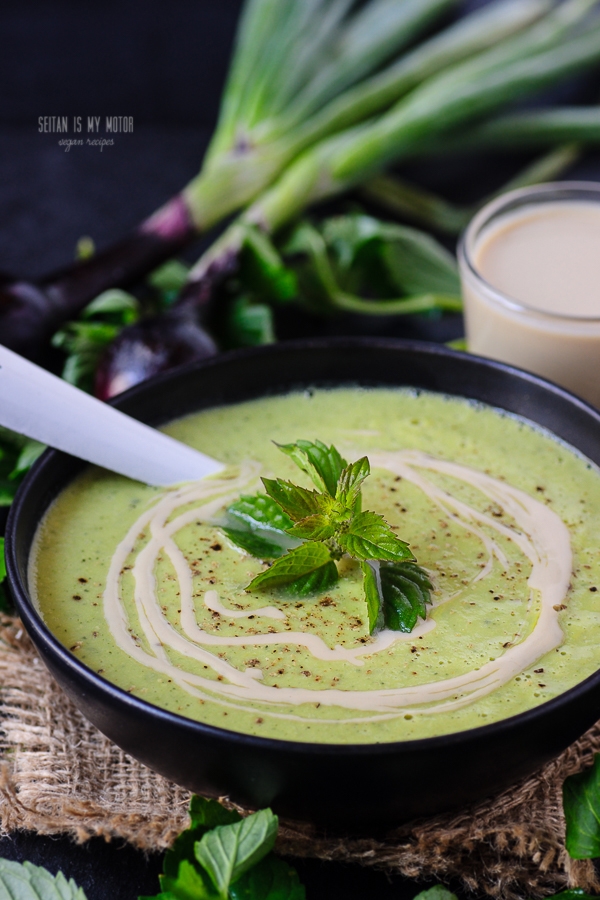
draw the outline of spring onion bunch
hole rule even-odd
[[[182,191],[141,224],[129,237],[80,264],[44,279],[40,284],[21,282],[3,284],[0,300],[0,332],[3,343],[28,356],[39,357],[58,327],[106,289],[132,283],[178,251],[189,239],[257,198],[297,156],[317,142],[376,115],[432,75],[531,25],[547,15],[553,0],[496,0],[396,59],[457,5],[458,0],[372,0],[360,5],[354,0],[248,0],[243,13],[217,127],[200,172]]]
[[[198,227],[204,224],[200,211],[211,204],[210,192],[223,196],[230,187],[235,198],[257,196],[194,266],[179,301],[163,322],[161,351],[153,358],[147,353],[146,336],[153,328],[152,341],[156,346],[156,324],[141,322],[117,340],[100,372],[100,395],[112,395],[115,372],[132,369],[131,384],[159,370],[170,353],[168,331],[176,332],[177,359],[186,358],[183,334],[193,335],[198,326],[198,314],[210,301],[214,282],[236,270],[242,249],[257,233],[274,234],[313,204],[359,185],[388,166],[434,146],[439,147],[516,101],[600,62],[600,23],[593,13],[598,0],[569,0],[553,5],[499,0],[427,41],[395,63],[351,86],[351,72],[341,62],[334,78],[329,63],[299,89],[302,54],[292,39],[272,47],[279,64],[286,60],[282,83],[271,75],[256,79],[251,76],[261,69],[252,53],[238,51],[224,99],[221,119],[207,156],[205,171],[187,190],[188,202],[195,207]],[[252,0],[240,33],[274,37],[262,15],[280,5],[276,0]],[[503,33],[489,31],[489,22],[503,10],[507,17]],[[308,53],[314,61],[324,46],[332,47],[325,38]],[[302,22],[297,34],[312,33],[309,21],[296,11]],[[279,10],[289,29],[293,3]],[[352,14],[340,23],[351,34]],[[331,15],[341,8],[334,2],[325,5]],[[363,10],[373,10],[385,0],[375,0]],[[361,58],[357,51],[346,51],[354,61]],[[134,372],[142,355],[145,363],[140,372]],[[347,303],[343,291],[337,293],[338,302]],[[270,182],[266,189],[260,190],[261,179]],[[419,4],[420,14],[428,4]]]

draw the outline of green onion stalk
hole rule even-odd
[[[360,184],[390,164],[409,157],[425,138],[436,138],[442,148],[447,133],[495,110],[600,62],[600,23],[594,22],[583,31],[566,38],[560,27],[569,12],[592,5],[576,0],[563,5],[543,22],[510,41],[429,79],[381,116],[320,142],[303,153],[286,169],[279,179],[234,222],[202,257],[190,273],[190,281],[200,282],[226,259],[229,265],[241,247],[248,227],[256,227],[271,234],[295,218],[310,205],[337,195]]]
[[[508,191],[554,180],[558,178],[580,158],[583,145],[574,143],[559,146],[537,158],[526,166],[497,190],[475,203],[464,205],[454,204],[439,196],[394,174],[380,174],[367,181],[360,189],[361,196],[392,213],[443,234],[456,236],[465,228],[478,209],[491,200]]]
[[[501,39],[487,27],[483,10],[432,39],[389,68],[357,85],[346,87],[353,74],[344,70],[343,58],[376,65],[372,45],[364,41],[344,50],[336,78],[331,71],[327,79],[317,72],[311,93],[307,87],[300,91],[292,73],[279,84],[270,68],[262,80],[249,77],[256,67],[257,39],[247,44],[248,59],[238,50],[223,102],[223,112],[202,173],[184,192],[199,229],[204,227],[203,211],[220,202],[222,215],[248,200],[248,207],[192,269],[187,286],[170,316],[177,331],[177,353],[148,354],[146,337],[153,328],[150,344],[162,342],[165,324],[140,323],[116,342],[100,376],[100,396],[112,394],[113,371],[130,366],[121,359],[124,345],[128,356],[147,359],[130,380],[117,378],[119,385],[135,383],[163,367],[193,358],[195,350],[184,347],[197,325],[197,312],[211,300],[213,282],[235,270],[240,251],[252,228],[271,234],[298,216],[306,207],[357,186],[393,162],[410,157],[426,141],[443,141],[449,133],[478,121],[510,103],[600,61],[600,27],[589,15],[598,0],[566,0],[548,12],[546,3],[493,4],[487,15],[497,15],[501,6],[513,13],[513,25]],[[336,132],[339,126],[350,121],[343,92],[320,109],[338,112],[330,118],[317,112],[289,134],[279,137],[278,123],[294,124],[293,98],[303,97],[303,115],[343,86],[349,96],[358,90],[375,100],[373,106],[362,105],[359,123]],[[250,5],[241,32],[260,36],[261,47],[270,46],[262,37],[265,9],[279,7],[277,0],[254,0]],[[301,69],[305,61],[294,62],[294,41],[286,41],[283,48],[271,46],[284,71]],[[417,5],[406,2],[406,8],[418,11],[422,28],[425,6],[433,17],[433,7],[422,0]],[[295,18],[289,27],[311,35],[311,15],[302,18],[301,29]],[[415,87],[406,74],[408,70],[425,78]],[[384,9],[385,0],[375,0],[364,9]],[[330,130],[334,131],[302,149],[303,144]],[[277,150],[285,142],[292,160]],[[392,82],[398,99],[390,106]],[[379,103],[386,103],[386,111],[376,116]],[[293,11],[278,9],[285,20]],[[309,5],[314,14],[318,0]]]
[[[180,249],[189,240],[256,199],[300,153],[323,139],[381,112],[427,78],[495,43],[501,49],[510,36],[539,28],[538,41],[549,43],[568,33],[586,13],[591,0],[567,0],[554,12],[551,0],[494,0],[489,6],[460,21],[389,64],[457,5],[458,0],[373,0],[355,10],[353,0],[248,0],[243,12],[230,73],[223,96],[218,124],[200,172],[182,191],[141,224],[128,238],[75,266],[44,279],[40,286],[22,282],[2,286],[0,330],[5,345],[36,358],[62,321],[75,315],[98,294],[110,287],[128,285]]]
[[[536,148],[572,142],[587,146],[597,146],[600,142],[600,106],[574,106],[532,110],[500,116],[470,130],[468,134],[454,135],[448,143],[447,150],[473,150],[497,148],[522,149]]]

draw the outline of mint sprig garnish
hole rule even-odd
[[[190,805],[190,826],[181,833],[165,856],[163,874],[159,876],[161,892],[152,898],[143,897],[138,900],[305,900],[306,894],[296,871],[272,852],[278,827],[278,818],[267,808],[243,818],[236,812],[226,809],[216,801],[193,796]]]
[[[370,633],[380,626],[405,632],[412,631],[419,617],[424,619],[432,585],[426,573],[418,565],[406,542],[398,538],[390,524],[375,511],[362,511],[361,488],[371,470],[366,456],[348,465],[334,446],[328,447],[320,441],[311,442],[302,440],[292,444],[276,445],[311,478],[318,490],[310,490],[283,479],[262,478],[267,495],[245,496],[227,509],[228,526],[222,529],[231,541],[258,558],[274,562],[247,585],[246,591],[280,588],[293,595],[303,597],[328,590],[339,578],[336,562],[344,556],[357,560],[361,564]],[[286,546],[285,541],[300,540],[299,546]]]

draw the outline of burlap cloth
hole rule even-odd
[[[166,848],[186,825],[189,794],[129,757],[86,721],[53,681],[16,619],[0,615],[1,768],[0,793],[1,827],[5,833],[25,828],[45,834],[68,833],[80,842],[99,834],[107,839],[120,838],[148,851]],[[599,888],[591,862],[572,862],[565,851],[561,793],[563,778],[590,764],[593,753],[600,749],[600,722],[558,759],[533,776],[475,808],[402,827],[381,841],[317,834],[310,828],[282,822],[277,847],[282,854],[354,862],[421,879],[457,880],[476,892],[502,898],[540,897],[575,884],[589,890]]]

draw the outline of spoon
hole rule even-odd
[[[222,470],[224,464],[105,404],[4,347],[0,345],[0,425],[84,460],[153,486],[169,486],[180,482],[195,480]]]

